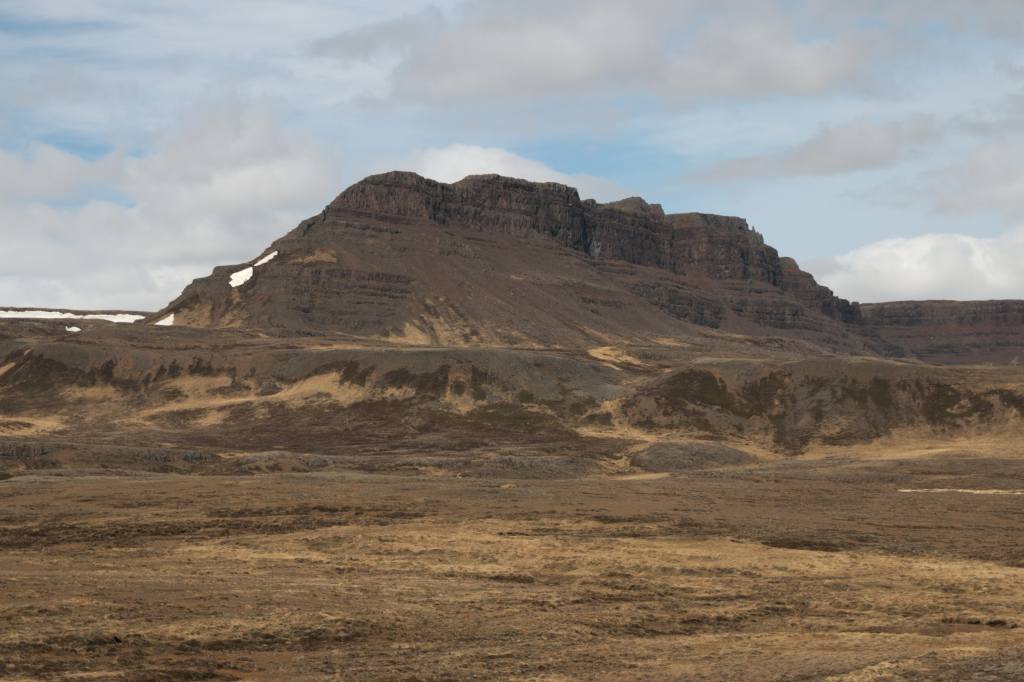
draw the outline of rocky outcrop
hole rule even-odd
[[[790,293],[805,306],[818,311],[831,318],[853,325],[860,325],[863,321],[860,305],[835,296],[831,290],[817,283],[809,273],[802,271],[793,258],[781,258],[780,262],[782,270],[781,287],[786,291]]]
[[[963,302],[953,301],[912,301],[871,304],[863,304],[861,308],[867,329],[885,343],[884,350],[890,355],[915,358],[931,362],[979,363],[983,362],[1016,363],[1024,359],[1024,300]]]
[[[700,437],[719,440],[738,432],[773,449],[793,453],[803,452],[811,445],[839,446],[870,441],[897,432],[952,434],[1015,432],[1024,416],[1024,394],[993,379],[997,368],[942,368],[880,360],[837,361],[830,359],[811,359],[774,366],[763,364],[751,366],[690,367],[675,373],[668,372],[636,390],[623,400],[620,418],[636,428],[666,432],[683,428]],[[964,380],[973,373],[990,377],[988,386]]]
[[[130,325],[98,325],[81,335],[62,335],[59,321],[0,322],[0,471],[4,470],[4,439],[53,438],[56,442],[81,441],[103,450],[125,447],[232,453],[274,449],[321,455],[432,453],[445,457],[478,450],[491,456],[503,447],[527,447],[538,453],[589,457],[623,452],[634,434],[645,434],[637,442],[721,441],[789,453],[872,441],[882,437],[941,438],[982,435],[1018,437],[1024,413],[1024,370],[1018,367],[938,367],[879,358],[839,357],[712,336],[672,345],[554,351],[523,348],[398,348],[385,344],[348,344],[322,338],[276,337],[246,331]],[[728,450],[689,453],[679,464],[726,463]],[[644,466],[664,470],[666,459],[649,451]],[[22,457],[18,450],[9,451],[7,459]]]

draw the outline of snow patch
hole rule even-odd
[[[272,260],[279,254],[276,250],[263,257],[256,261],[253,265],[253,267],[257,267],[266,264]]]
[[[238,287],[250,280],[254,272],[254,268],[251,266],[231,274],[229,281],[231,287]]]
[[[66,326],[65,329],[68,332],[72,333],[76,333],[81,332],[81,328],[80,328],[76,326]]]
[[[81,319],[80,315],[56,311],[36,310],[0,310],[0,318],[25,319]]]
[[[97,319],[117,323],[132,323],[138,320],[143,319],[144,315],[124,314],[87,314],[81,317],[84,319]]]
[[[229,281],[231,286],[236,288],[248,282],[253,276],[255,268],[264,265],[272,260],[277,256],[279,252],[275,250],[257,260],[250,266],[231,274]]]
[[[173,312],[165,317],[154,323],[159,326],[171,326],[174,324],[175,316]]]
[[[103,320],[116,323],[132,323],[144,317],[143,315],[139,315],[123,313],[100,313],[82,314],[48,310],[0,310],[0,318],[17,319],[86,319]]]

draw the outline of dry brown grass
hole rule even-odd
[[[975,480],[968,461],[915,457],[911,460],[781,461],[687,475],[634,475],[609,461],[608,475],[584,479],[499,482],[438,476],[387,476],[352,472],[244,477],[53,477],[33,475],[0,482],[5,499],[0,555],[3,586],[0,670],[10,678],[76,679],[83,675],[153,679],[482,679],[580,680],[657,679],[749,680],[1016,679],[1024,670],[1022,556],[1013,542],[1019,503],[1005,495],[972,496],[969,506],[948,495],[900,495],[901,487],[929,487],[932,480]],[[1005,475],[1024,475],[1024,461],[1002,460]]]

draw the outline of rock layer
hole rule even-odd
[[[915,358],[932,362],[954,362],[969,363],[990,362],[1015,364],[1024,358],[1024,301],[1014,300],[965,302],[949,301],[918,301],[863,304],[861,309],[868,328],[883,340],[888,354]]]

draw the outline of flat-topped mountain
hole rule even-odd
[[[700,327],[746,334],[792,336],[852,352],[872,352],[874,341],[849,329],[861,321],[857,306],[835,296],[790,259],[782,258],[741,218],[694,213],[665,214],[660,206],[635,197],[607,204],[581,199],[574,188],[552,183],[536,183],[493,175],[471,176],[452,184],[439,183],[411,173],[395,172],[369,177],[344,191],[318,215],[304,221],[251,262],[216,268],[211,276],[196,280],[176,299],[148,320],[205,327],[242,327],[278,333],[342,333],[362,337],[447,345],[590,346],[595,344],[691,336]]]
[[[556,183],[539,183],[493,175],[472,176],[448,185],[405,172],[392,172],[368,177],[345,190],[318,215],[304,221],[250,262],[217,267],[210,276],[196,280],[165,308],[147,318],[148,323],[256,330],[277,335],[335,334],[400,343],[457,346],[590,347],[603,344],[685,339],[714,330],[751,337],[789,337],[830,351],[885,355],[943,362],[1008,362],[1024,354],[1024,316],[1021,302],[936,302],[859,305],[839,297],[766,243],[742,218],[698,213],[666,214],[661,207],[636,196],[605,204],[581,199],[576,189]]]

